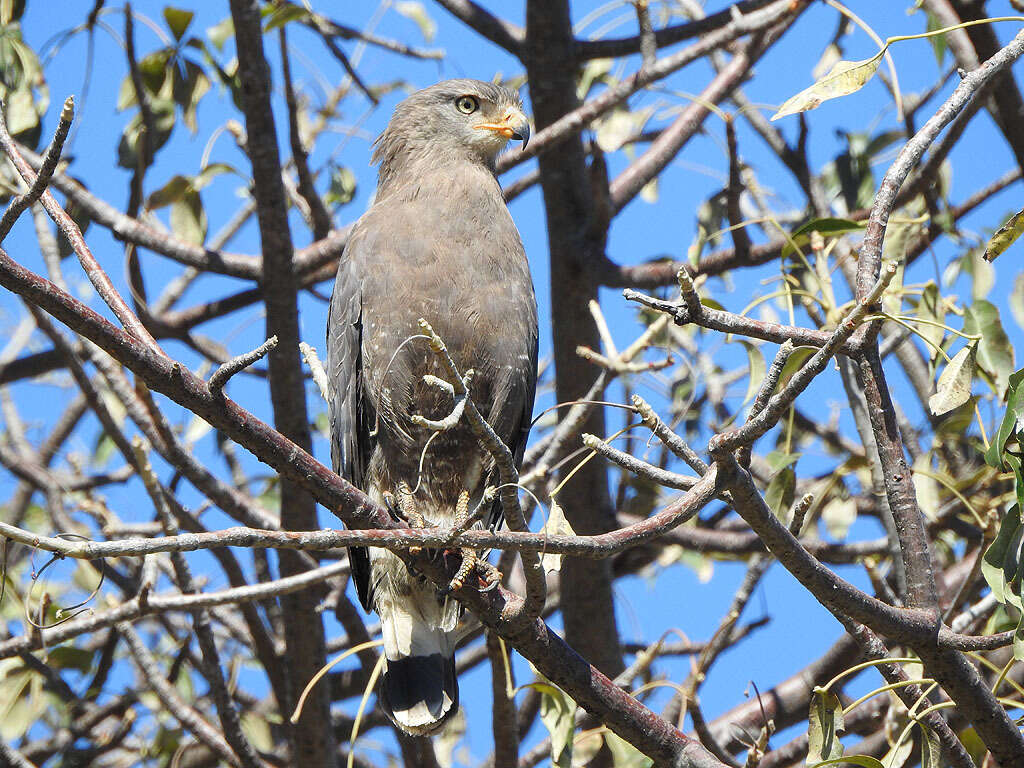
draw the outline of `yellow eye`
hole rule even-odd
[[[478,110],[479,106],[479,101],[474,97],[465,95],[458,98],[455,103],[458,110],[464,114],[471,114]]]

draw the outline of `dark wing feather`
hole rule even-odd
[[[537,378],[539,340],[534,326],[534,336],[529,375],[527,381],[527,387],[521,406],[519,422],[509,441],[508,446],[513,455],[517,472],[521,467],[532,424]],[[496,498],[491,509],[484,519],[485,526],[491,530],[495,530],[502,524],[503,516],[500,499]],[[492,485],[497,481],[492,477],[487,484]]]
[[[327,360],[330,389],[329,408],[333,470],[360,489],[364,489],[366,470],[372,446],[371,430],[372,406],[368,408],[363,393],[361,348],[362,338],[362,317],[361,282],[353,272],[352,252],[361,240],[354,232],[341,259],[328,314],[327,331]],[[367,611],[371,609],[370,563],[367,549],[353,546],[349,551],[351,570],[361,604]]]

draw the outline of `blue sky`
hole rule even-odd
[[[762,583],[744,618],[772,615],[772,624],[720,658],[701,691],[706,715],[711,718],[741,700],[750,679],[763,691],[817,657],[834,639],[840,626],[777,565]],[[117,91],[124,73],[123,53],[105,32],[98,32],[89,96],[81,100],[87,39],[79,33],[54,52],[45,70],[53,104],[43,124],[50,133],[63,97],[75,93],[80,105],[71,153],[73,174],[118,208],[126,206],[128,172],[115,167],[117,138],[133,113],[116,112]],[[657,202],[633,201],[614,222],[608,243],[608,256],[622,264],[638,263],[664,253],[680,259],[696,235],[696,208],[720,187],[727,168],[722,121],[713,116],[661,177]],[[712,582],[702,584],[693,570],[679,564],[658,572],[656,580],[633,576],[617,583],[618,622],[623,640],[651,641],[673,627],[697,641],[713,633],[744,570],[738,564],[716,564]],[[521,72],[515,60],[432,5],[425,6],[437,34],[428,42],[415,22],[391,8],[380,16],[377,34],[447,51],[444,62],[416,61],[367,47],[358,67],[368,82],[402,79],[418,88],[448,77],[516,76]],[[753,103],[773,107],[812,82],[811,72],[836,28],[836,12],[817,3],[757,66],[745,92]],[[368,204],[376,176],[369,164],[370,145],[402,94],[388,94],[376,110],[358,93],[344,101],[339,128],[355,131],[325,134],[311,160],[314,167],[330,157],[353,170],[359,182],[356,198],[336,217],[339,225],[356,219]],[[889,93],[877,78],[858,93],[826,104],[810,114],[810,160],[817,171],[845,146],[837,130],[879,132],[900,128]],[[982,112],[952,155],[951,201],[958,202],[1013,167],[1012,156],[988,115]],[[216,87],[200,105],[197,137],[179,127],[146,179],[149,193],[175,173],[196,173],[210,133],[234,113],[228,97]],[[533,188],[510,205],[531,261],[542,318],[542,357],[551,350],[545,222],[539,190]],[[336,84],[345,74],[311,34],[291,26],[290,35],[296,84],[322,100],[322,83]],[[740,153],[769,192],[785,202],[800,203],[799,191],[786,170],[742,120],[738,125]],[[37,51],[52,36],[85,18],[93,2],[67,0],[58,4],[31,2],[23,24],[25,37]],[[898,43],[891,50],[905,95],[925,90],[952,62],[948,56],[940,69],[928,40]],[[660,92],[634,97],[632,107],[657,106],[651,127],[666,124],[672,110],[689,103],[680,93],[699,93],[712,70],[700,61],[663,82]],[[12,387],[33,436],[39,437],[74,392],[47,380]],[[487,755],[489,740],[489,683],[483,666],[461,681],[469,722],[468,748],[476,759]],[[925,16],[907,14],[911,3],[856,1],[848,4],[882,37],[924,31]],[[736,312],[772,287],[760,282],[778,273],[775,266],[709,282],[704,292]],[[257,310],[246,310],[199,329],[239,353],[263,341],[263,321]],[[575,20],[600,7],[606,11],[580,34],[632,35],[636,24],[628,4],[573,3]],[[238,208],[240,179],[225,174],[202,192],[212,234]],[[842,426],[850,426],[837,375],[830,370],[806,393],[803,403],[809,414],[827,417],[834,405],[840,409]],[[986,234],[1021,205],[1016,184],[965,219],[963,228]],[[602,290],[602,305],[620,346],[635,338],[634,312],[615,290]],[[124,289],[123,248],[95,226],[86,235],[96,255],[119,287]],[[230,395],[265,419],[270,415],[264,381],[239,376],[230,386]],[[27,216],[4,244],[9,252],[28,267],[43,270]],[[152,519],[134,484],[106,493],[111,507],[127,521]],[[922,258],[906,282],[933,280],[959,250],[947,239],[939,240],[933,258]],[[303,339],[323,349],[325,304],[305,295],[301,318]],[[1020,255],[1013,249],[1000,260],[990,299],[1005,309]],[[237,281],[213,277],[200,281],[185,297],[183,307],[248,287]],[[375,3],[329,4],[337,21],[362,28],[377,11]],[[197,13],[190,32],[200,34],[227,15],[226,3],[179,3]],[[152,254],[142,256],[152,294],[181,270],[179,266]],[[248,176],[248,164],[227,133],[221,133],[209,152],[211,160],[228,162]],[[866,59],[878,49],[866,34],[856,29],[843,39],[844,59]],[[743,348],[712,337],[706,343],[724,365],[745,365]],[[25,312],[10,295],[0,295],[0,329],[9,334]],[[899,375],[894,375],[896,398],[916,424],[924,417]],[[164,44],[146,23],[136,24],[137,47],[142,55]],[[229,250],[256,253],[259,241],[252,223],[232,243]],[[822,449],[811,447],[797,470],[810,475],[826,466]],[[523,3],[486,3],[515,23],[522,23]],[[135,9],[163,28],[160,2],[135,2]],[[78,431],[71,449],[89,454],[96,433],[91,429]],[[676,659],[658,667],[678,682],[687,674],[688,662]],[[219,467],[211,435],[197,442],[196,451]],[[166,342],[166,350],[196,367],[196,357],[178,342]],[[1015,346],[1024,336],[1008,311],[1003,313],[1003,324]],[[950,81],[921,113],[918,124],[956,87]],[[879,535],[875,525],[858,522],[850,536],[868,538]],[[629,160],[621,151],[609,158],[610,175],[620,173]],[[80,270],[69,260],[63,267],[74,285],[85,285]],[[288,135],[280,92],[275,114],[282,139]],[[795,138],[798,122],[794,116],[777,123],[788,138]],[[293,217],[296,246],[310,242],[305,228]],[[119,12],[101,17],[121,34],[124,20]],[[963,278],[950,290],[969,299],[971,286]],[[8,497],[14,482],[0,474],[0,498]],[[859,569],[845,568],[840,572],[863,586],[865,581]],[[229,524],[224,517],[209,512],[204,521],[212,527]],[[314,415],[324,408],[311,386],[308,399]],[[1007,41],[1019,25],[1000,24],[999,36]],[[211,567],[209,588],[224,587],[224,579]],[[1012,12],[1007,1],[992,2],[990,12]],[[266,38],[278,76],[276,38]],[[506,184],[533,166],[532,162],[501,179]],[[327,443],[317,440],[316,455],[327,461]],[[876,180],[885,172],[891,152],[875,168]],[[336,526],[334,518],[321,510],[322,525]],[[743,384],[733,394],[734,407],[743,400]],[[183,499],[196,506],[202,499],[186,492]],[[519,663],[519,680],[527,679],[526,666]],[[196,555],[197,570],[211,561]],[[625,61],[626,72],[637,66],[636,58]],[[329,619],[328,633],[342,631]],[[725,4],[710,0],[709,11]]]

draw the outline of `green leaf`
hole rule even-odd
[[[188,242],[200,245],[204,242],[207,232],[207,217],[198,192],[193,190],[185,194],[182,198],[171,203],[170,214],[170,221],[172,229],[177,235]]]
[[[864,768],[889,768],[874,757],[863,755],[850,755],[831,759],[820,762],[814,764],[813,768],[824,768],[828,766],[839,765],[855,765]]]
[[[765,501],[779,519],[789,523],[786,519],[791,508],[795,497],[796,476],[793,466],[800,454],[790,455],[783,454],[788,460],[782,468],[772,477],[764,494]],[[774,452],[768,456],[771,463],[771,455],[778,453]]]
[[[571,768],[576,704],[571,698],[560,689],[550,683],[536,683],[532,686],[541,693],[540,717],[550,736],[552,765],[558,768]]]
[[[180,41],[194,18],[194,12],[166,6],[163,10],[163,16],[168,26],[176,40]]]
[[[354,198],[357,187],[357,181],[354,173],[348,167],[336,166],[331,171],[329,188],[324,201],[329,204],[340,205],[348,204]]]
[[[836,236],[846,233],[863,231],[867,222],[859,222],[847,219],[830,217],[825,217],[809,221],[799,227],[791,233],[790,240],[801,248],[810,243],[810,232],[817,232],[826,236]],[[795,252],[793,245],[788,241],[783,245],[782,258],[784,259]]]
[[[914,746],[913,739],[908,738],[909,733],[906,733],[900,741],[892,746],[882,759],[883,768],[903,768],[910,758]]]
[[[873,77],[881,62],[884,49],[871,58],[860,61],[840,61],[835,64],[827,75],[809,87],[784,102],[771,119],[773,121],[790,114],[812,110],[825,101],[851,94],[859,90]]]
[[[806,346],[800,346],[795,348],[786,361],[781,372],[777,392],[785,387],[794,374],[800,369],[807,360],[817,352],[817,348]]]
[[[1024,209],[1011,216],[992,236],[987,243],[983,258],[987,262],[991,262],[1013,244],[1024,232]]]
[[[239,172],[231,164],[220,162],[208,164],[193,180],[192,187],[198,191],[207,186],[215,178],[220,175],[227,173],[232,173],[240,176]]]
[[[756,395],[766,374],[766,363],[763,354],[758,346],[747,340],[740,340],[746,351],[748,359],[748,386],[741,407],[752,401]]]
[[[308,10],[302,7],[291,3],[279,5],[273,8],[265,25],[264,32],[269,32],[290,22],[296,20],[305,20],[311,17]]]
[[[934,35],[927,38],[932,46],[937,65],[941,68],[942,67],[947,49],[947,38],[945,34]],[[930,11],[926,11],[927,23],[927,31],[932,32],[944,28],[946,25],[942,23],[938,16]]]
[[[976,345],[971,343],[958,352],[946,366],[939,378],[937,384],[936,393],[929,398],[928,403],[929,408],[933,415],[940,416],[962,405],[971,398],[971,388],[975,373],[976,365]]]
[[[1001,522],[996,537],[984,554],[981,567],[982,573],[996,600],[1001,603],[1006,603],[1006,586],[1007,580],[1004,573],[1004,564],[1014,539],[1021,529],[1021,518],[1020,507],[1016,504],[1005,513]]]
[[[941,746],[937,737],[932,730],[920,724],[921,734],[921,753],[920,764],[921,768],[943,768],[941,750]]]
[[[986,463],[998,469],[1006,468],[1004,460],[1004,450],[1011,437],[1017,434],[1019,429],[1024,425],[1024,387],[1020,386],[1024,378],[1024,369],[1016,372],[1009,377],[1007,395],[1007,406],[1000,424],[985,455]]]
[[[51,649],[47,656],[47,662],[51,665],[63,669],[74,669],[84,674],[88,673],[93,667],[94,652],[86,649],[70,645],[66,645]]]
[[[614,768],[651,768],[653,761],[638,750],[631,744],[610,731],[604,734],[604,741],[612,755]]]
[[[929,281],[924,288],[917,305],[916,316],[921,319],[945,324],[946,307],[938,288],[934,281]],[[929,350],[929,356],[933,358],[938,354],[933,348],[941,345],[945,335],[944,329],[933,324],[924,322],[915,325],[918,332],[934,346]]]
[[[241,714],[240,723],[242,731],[254,747],[261,752],[269,752],[273,750],[274,742],[269,723],[265,715],[249,711]]]
[[[1023,614],[1021,620],[1014,632],[1013,639],[1013,652],[1014,658],[1018,661],[1024,660],[1024,616]]]
[[[1014,372],[1014,353],[1012,345],[1001,324],[998,309],[988,300],[976,300],[967,310],[964,325],[964,332],[973,335],[980,333],[982,337],[978,346],[977,362],[993,377],[995,384],[994,390],[1000,399],[1004,398],[1008,387],[1009,377]]]
[[[146,205],[151,210],[155,210],[181,200],[191,191],[194,191],[193,178],[181,175],[175,175],[162,187],[156,190],[148,197]]]
[[[814,766],[823,762],[834,760],[843,756],[843,748],[838,735],[844,728],[841,702],[835,694],[817,687],[811,697],[809,717],[807,766]]]

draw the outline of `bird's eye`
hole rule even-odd
[[[456,100],[455,104],[458,110],[464,114],[471,114],[478,110],[479,106],[478,100],[471,96],[465,95],[460,97]]]

